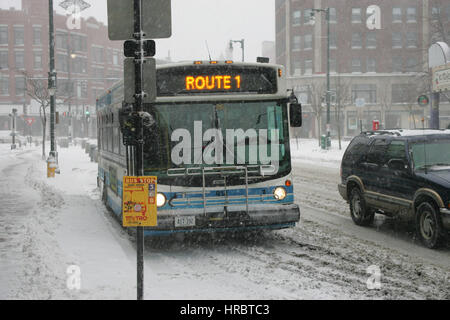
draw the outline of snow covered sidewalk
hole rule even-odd
[[[328,150],[323,150],[319,145],[317,139],[298,139],[292,138],[290,144],[292,161],[295,162],[299,161],[305,163],[309,163],[318,166],[334,168],[339,168],[340,166],[342,157],[350,141],[341,141],[341,150],[339,150],[339,143],[336,139],[331,141],[331,148]]]

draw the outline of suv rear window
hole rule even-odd
[[[352,141],[347,150],[343,158],[343,165],[350,165],[358,163],[362,161],[363,157],[367,154],[369,147],[369,141],[367,138],[357,137],[352,140]]]

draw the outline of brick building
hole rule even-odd
[[[429,107],[418,107],[417,99],[420,94],[429,94],[428,47],[436,41],[450,41],[450,2],[443,0],[394,0],[390,1],[368,0],[276,0],[276,62],[285,66],[288,77],[288,86],[293,88],[305,106],[305,124],[301,134],[305,136],[316,136],[325,130],[326,114],[326,107],[323,100],[326,92],[327,48],[328,43],[326,13],[316,11],[311,18],[311,9],[329,9],[330,37],[330,45],[331,121],[332,135],[337,135],[338,124],[343,135],[354,135],[362,129],[372,129],[372,120],[379,120],[384,128],[415,128],[422,127],[422,117],[428,126]],[[377,5],[381,10],[381,29],[369,29],[366,22],[371,19],[371,5]],[[450,108],[447,99],[441,99],[440,115],[441,127],[446,127],[450,122]]]
[[[85,136],[87,131],[91,136],[95,135],[95,121],[86,121],[85,112],[89,109],[91,117],[95,117],[95,105],[96,97],[103,91],[123,76],[122,42],[113,42],[108,39],[107,26],[93,18],[81,19],[80,29],[72,29],[67,27],[68,16],[54,13],[55,47],[55,62],[57,74],[57,111],[59,115],[60,123],[56,125],[57,135],[69,135],[69,109],[72,116],[73,136]],[[22,10],[0,10],[0,130],[10,129],[10,119],[8,115],[13,108],[17,108],[19,117],[17,123],[19,132],[28,133],[32,129],[33,134],[39,135],[42,131],[41,122],[39,118],[39,103],[30,98],[30,79],[43,82],[42,86],[47,87],[47,83],[49,64],[49,49],[48,0],[22,0]],[[32,128],[26,128],[24,118],[34,117],[35,121]],[[92,127],[88,131],[85,125]]]

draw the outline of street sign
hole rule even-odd
[[[418,102],[419,106],[425,107],[426,106],[429,104],[429,100],[428,96],[424,95],[422,95],[418,97]]]
[[[124,42],[124,56],[134,58],[137,51],[139,51],[139,45],[137,41],[133,40],[128,40]],[[144,56],[145,57],[152,57],[155,55],[156,51],[156,45],[154,40],[144,40],[143,44]]]
[[[365,106],[365,99],[363,98],[358,98],[355,100],[355,104],[356,106],[361,108]]]
[[[142,103],[151,103],[155,101],[156,97],[156,63],[154,58],[145,58],[144,61],[142,75],[142,89],[146,95],[143,98]],[[124,58],[124,101],[127,103],[135,103],[135,70],[136,64],[134,58]]]
[[[123,176],[123,227],[134,227],[157,226],[157,208],[156,203],[157,181],[157,176]]]
[[[172,32],[171,19],[171,0],[146,0],[142,2],[142,30],[145,35],[144,38],[156,39],[161,38],[169,38]],[[135,30],[134,29],[134,23],[135,19],[134,14],[133,1],[115,0],[107,0],[108,24],[108,32],[110,40],[125,40],[134,39]]]
[[[446,63],[448,64],[432,68],[432,91],[434,92],[449,91],[450,89],[450,63]]]
[[[27,125],[32,126],[32,125],[35,121],[35,119],[33,118],[26,118],[25,121],[27,124]]]

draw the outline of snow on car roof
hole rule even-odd
[[[448,129],[387,129],[389,130],[369,131],[361,133],[370,136],[388,135],[399,136],[417,136],[442,134],[446,134],[450,135],[450,130]]]

